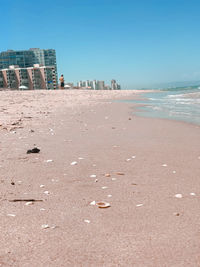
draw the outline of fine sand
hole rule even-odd
[[[138,117],[134,114],[133,104],[113,100],[139,97],[136,91],[48,91],[14,92],[0,92],[0,206],[0,227],[1,231],[0,246],[0,266],[38,267],[93,266],[162,266],[166,267],[183,266],[200,266],[200,209],[200,126],[173,121]],[[35,146],[42,150],[38,154],[26,154],[27,150]],[[107,208],[100,208],[96,205],[90,205],[103,201],[111,205]],[[28,200],[14,202],[14,200]],[[30,200],[42,200],[34,202]]]

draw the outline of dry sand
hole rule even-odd
[[[0,92],[0,179],[1,193],[0,198],[1,212],[0,227],[1,231],[0,246],[0,266],[53,266],[156,266],[200,266],[200,214],[199,210],[200,200],[200,127],[186,123],[157,119],[141,118],[134,115],[132,104],[114,102],[110,100],[121,98],[134,98],[137,92],[123,91],[112,92],[80,91],[54,91],[10,92]],[[89,203],[105,201],[112,206],[103,210]],[[9,202],[15,199],[35,199],[44,201],[31,203],[21,202]],[[35,145],[42,150],[38,154],[25,154]],[[72,161],[78,164],[71,165]]]

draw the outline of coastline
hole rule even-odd
[[[6,91],[0,100],[1,114],[0,129],[1,159],[0,163],[1,179],[1,234],[0,263],[5,266],[92,266],[198,266],[200,262],[199,254],[200,244],[198,233],[200,190],[198,179],[200,175],[199,165],[200,161],[199,127],[184,122],[138,117],[132,111],[133,104],[113,102],[114,99],[137,97],[137,92],[114,91],[109,92],[77,91],[60,91],[10,92]],[[44,200],[27,206],[22,203],[14,203],[7,200],[24,197]],[[105,201],[110,203],[111,207],[107,209],[100,209],[89,204],[93,201]],[[42,150],[39,154],[26,155],[26,151],[35,145]],[[40,227],[47,223],[50,227],[44,230]],[[177,194],[183,194],[181,200],[173,196]],[[104,175],[110,173],[110,178]],[[70,164],[77,161],[77,165]],[[125,175],[118,175],[119,171]],[[16,215],[14,218],[8,214]]]

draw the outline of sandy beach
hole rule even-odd
[[[1,213],[0,227],[1,231],[0,246],[0,266],[38,267],[47,266],[106,266],[153,266],[179,267],[184,266],[200,266],[200,241],[199,236],[200,214],[199,210],[200,202],[200,127],[194,124],[158,119],[137,117],[134,113],[135,108],[133,104],[113,100],[138,98],[138,91],[44,91],[17,92],[5,91],[0,92],[0,179],[1,193],[0,197]],[[38,147],[41,153],[27,155],[27,150]],[[104,202],[109,203],[107,208],[100,208],[95,204]]]

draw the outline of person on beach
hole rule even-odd
[[[63,89],[64,89],[64,78],[63,74],[62,74],[59,80],[60,80],[60,88]]]

